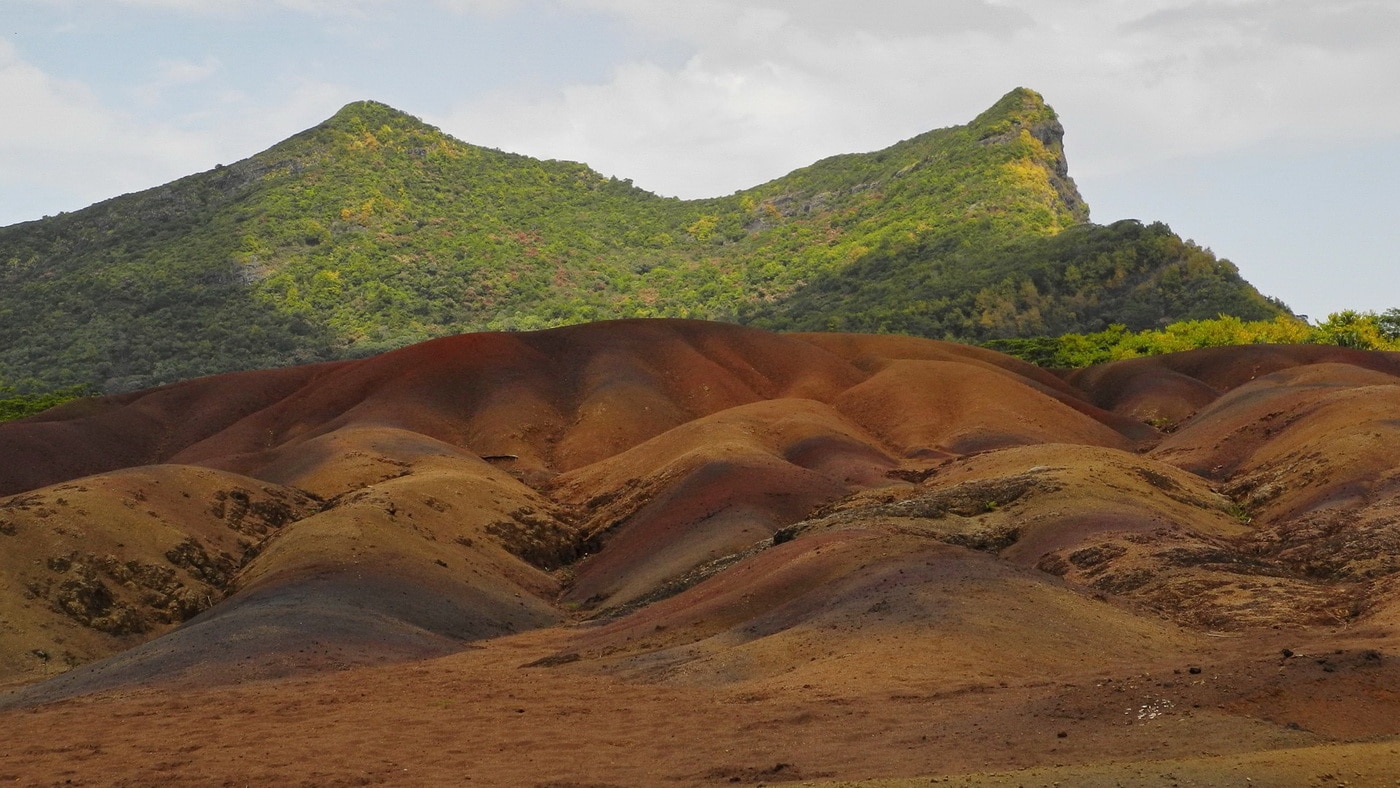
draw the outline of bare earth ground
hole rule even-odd
[[[1400,357],[1319,347],[1226,348],[1106,365],[1058,377],[986,351],[924,340],[840,335],[779,336],[721,324],[630,320],[530,334],[459,336],[360,361],[212,378],[80,404],[0,428],[0,669],[0,783],[31,785],[714,785],[1395,785],[1400,763]]]
[[[1394,669],[1355,664],[1355,653],[1329,656],[1345,666],[1323,675],[1314,659],[1243,654],[1236,643],[1205,655],[1198,675],[1188,667],[1100,665],[1093,671],[1057,677],[1056,683],[951,684],[935,669],[909,679],[895,692],[857,677],[835,685],[756,683],[721,688],[659,685],[555,669],[521,669],[560,635],[549,632],[516,637],[484,649],[422,663],[198,690],[133,690],[7,713],[0,778],[24,784],[358,785],[367,784],[612,785],[808,782],[872,777],[957,776],[950,784],[1246,784],[1393,785],[1399,745],[1390,737],[1397,718]],[[1360,738],[1365,744],[1339,745],[1332,741]]]

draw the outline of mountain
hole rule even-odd
[[[33,392],[82,383],[120,392],[205,374],[359,356],[465,330],[522,330],[617,317],[703,317],[779,329],[833,329],[905,333],[970,341],[1103,328],[1111,322],[1138,328],[1224,313],[1257,320],[1286,311],[1242,281],[1234,267],[1155,224],[1093,225],[1065,165],[1061,124],[1035,92],[1017,88],[967,125],[933,131],[873,153],[836,156],[728,197],[690,201],[662,198],[572,162],[543,161],[462,143],[408,115],[372,101],[350,104],[324,123],[245,160],[59,216],[0,229],[0,383]]]
[[[221,375],[70,403],[0,428],[0,775],[17,784],[242,784],[719,785],[908,778],[1056,767],[968,784],[1142,785],[1164,782],[1293,784],[1393,782],[1400,721],[1400,552],[1400,355],[1321,345],[1249,345],[1164,354],[1056,374],[983,348],[901,336],[774,333],[721,322],[629,319],[532,332],[457,334],[367,358]]]

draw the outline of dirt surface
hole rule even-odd
[[[0,429],[0,668],[0,785],[215,785],[471,784],[548,786],[764,784],[861,785],[1395,785],[1400,756],[1400,356],[1317,347],[1229,347],[1112,364],[1057,376],[982,349],[899,337],[777,334],[693,321],[622,321],[541,332],[455,336],[361,361],[229,375],[71,405]]]

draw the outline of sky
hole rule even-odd
[[[1400,0],[549,0],[0,0],[0,226],[41,218],[242,159],[322,121],[348,102],[372,98],[419,117],[463,141],[538,157],[575,160],[659,194],[689,198],[730,194],[835,154],[876,150],[925,131],[967,122],[1015,86],[1037,89],[1065,124],[1069,169],[1099,224],[1126,218],[1160,221],[1231,261],[1261,290],[1316,320],[1343,309],[1384,311],[1400,303]]]

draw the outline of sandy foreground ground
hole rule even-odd
[[[1393,785],[1400,762],[1395,667],[1352,654],[1287,658],[1258,655],[1260,643],[1231,640],[1190,666],[1095,665],[1084,673],[1025,683],[984,683],[939,675],[937,655],[930,655],[929,671],[892,685],[876,666],[833,661],[819,678],[795,683],[779,678],[720,687],[655,682],[571,666],[523,667],[555,651],[568,633],[535,632],[436,660],[213,688],[147,688],[79,698],[0,714],[0,781],[20,785],[515,785],[550,786],[767,784],[856,785]]]

